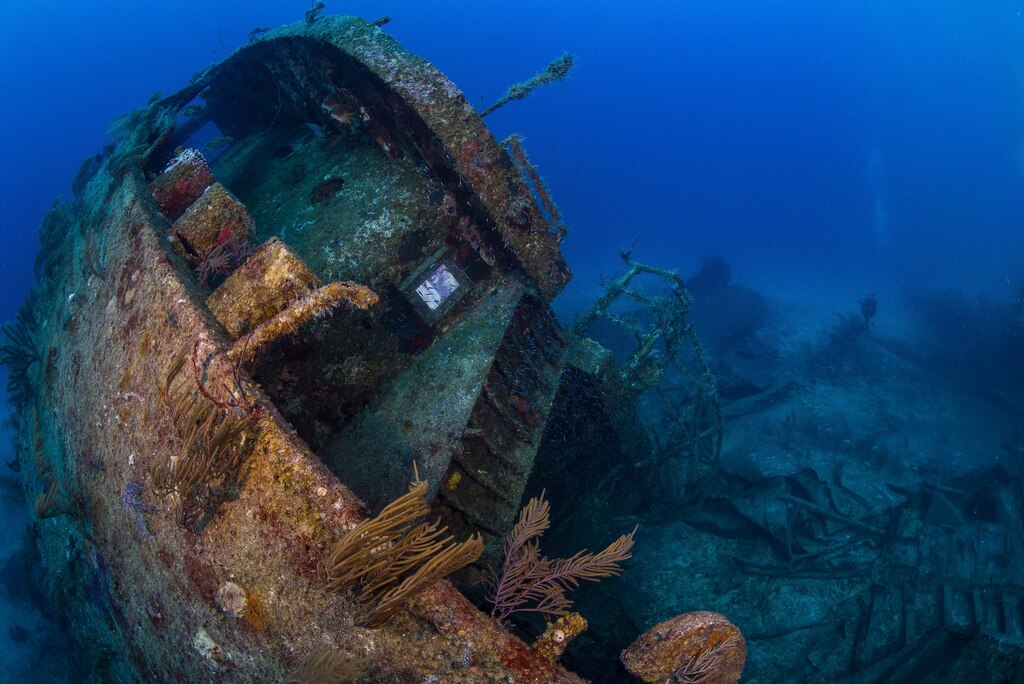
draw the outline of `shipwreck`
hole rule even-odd
[[[570,613],[527,644],[455,587],[472,592],[471,568],[500,562],[504,541],[528,499],[568,474],[597,484],[613,458],[640,464],[653,452],[630,399],[662,370],[650,350],[667,339],[665,330],[638,339],[639,351],[625,367],[584,334],[601,308],[569,330],[560,325],[550,306],[572,275],[558,247],[564,230],[556,208],[516,138],[498,142],[460,91],[432,65],[401,48],[375,21],[315,16],[259,35],[175,94],[155,99],[114,123],[112,145],[81,165],[71,202],[56,203],[43,224],[36,284],[7,342],[21,476],[34,511],[47,591],[103,681],[317,681],[318,671],[355,681],[580,682],[557,658],[586,622]],[[707,612],[660,626],[623,657],[644,681],[664,681],[685,666],[721,670],[712,681],[735,681],[743,664],[743,637],[721,618]],[[350,562],[405,543],[426,550],[379,587]],[[666,273],[676,303],[660,317],[686,345],[685,290]],[[409,515],[385,537],[358,537],[393,504]],[[621,295],[635,273],[657,271],[631,262],[630,272],[608,292]],[[714,442],[716,429],[705,413],[699,429]],[[435,522],[412,528],[412,513]],[[669,655],[656,649],[666,640],[678,647]],[[594,444],[606,455],[586,460]]]

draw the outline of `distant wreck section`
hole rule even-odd
[[[36,286],[3,350],[11,372],[21,476],[35,504],[47,591],[66,616],[100,681],[313,681],[330,672],[336,681],[575,682],[555,660],[587,622],[578,619],[552,626],[531,648],[439,578],[472,564],[500,561],[503,541],[527,498],[583,463],[591,477],[616,461],[640,465],[653,453],[631,407],[650,345],[627,374],[596,344],[561,329],[549,306],[571,275],[558,247],[564,227],[516,138],[499,145],[461,93],[431,65],[403,50],[374,23],[314,15],[309,21],[264,33],[173,96],[155,99],[114,124],[115,144],[81,166],[71,204],[56,203],[42,227]],[[670,676],[695,663],[726,663],[718,681],[735,681],[743,664],[743,642],[736,629],[719,617],[686,621],[685,648],[633,651],[637,668]],[[570,427],[586,438],[571,451],[560,448]],[[602,460],[586,461],[586,445],[602,445]]]

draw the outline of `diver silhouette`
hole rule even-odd
[[[872,320],[877,313],[877,297],[873,294],[869,294],[868,296],[860,300],[860,311],[865,323],[866,327],[870,329]]]

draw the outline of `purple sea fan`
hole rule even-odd
[[[210,281],[216,277],[228,275],[244,262],[253,251],[249,243],[242,239],[229,237],[213,248],[199,266],[198,271],[200,282],[204,285],[209,285]]]
[[[489,601],[493,606],[490,614],[503,622],[516,612],[540,613],[548,617],[565,615],[572,608],[572,602],[565,593],[579,586],[582,580],[594,581],[621,573],[620,563],[629,558],[636,528],[627,535],[623,535],[603,550],[595,554],[584,550],[567,559],[549,559],[541,554],[538,540],[550,525],[549,506],[542,491],[539,497],[532,498],[522,510],[518,521],[507,537],[504,562],[500,572],[492,571],[487,581]]]

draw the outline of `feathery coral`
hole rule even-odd
[[[574,57],[568,53],[564,53],[549,64],[545,70],[535,75],[526,81],[512,84],[498,101],[480,113],[481,118],[486,116],[511,101],[524,99],[533,90],[542,85],[559,81],[565,78],[574,66]]]
[[[483,551],[483,539],[477,534],[456,545],[451,536],[443,537],[447,527],[439,528],[436,523],[414,523],[430,512],[426,501],[427,483],[417,479],[411,484],[409,492],[384,507],[378,516],[360,523],[338,542],[326,563],[329,590],[336,591],[358,586],[361,611],[358,621],[371,628],[381,625],[411,597],[445,576],[475,561]]]
[[[0,365],[7,365],[9,370],[7,390],[15,404],[24,404],[32,394],[32,388],[29,367],[41,359],[35,340],[37,325],[32,309],[27,305],[19,311],[14,321],[3,325],[0,329],[4,342],[0,348]]]
[[[181,373],[189,354],[183,350],[174,360],[158,393],[170,412],[182,448],[176,458],[153,464],[151,472],[154,491],[165,496],[174,493],[178,496],[177,521],[183,528],[198,532],[224,501],[231,498],[241,483],[244,464],[252,438],[250,426],[232,412],[222,410],[204,396],[198,395]]]
[[[323,649],[312,654],[303,660],[285,679],[285,684],[344,684],[356,681],[366,670],[368,663],[366,659],[350,659],[346,654],[328,649]]]
[[[491,614],[503,622],[515,612],[534,612],[549,616],[562,616],[569,612],[573,602],[566,596],[566,591],[575,589],[582,580],[597,581],[602,578],[620,574],[619,563],[629,558],[636,528],[627,535],[623,535],[597,554],[581,551],[567,559],[549,559],[541,554],[538,540],[550,526],[549,505],[542,492],[539,497],[532,498],[522,510],[518,521],[509,534],[506,542],[504,562],[500,573],[492,572],[489,582],[488,600],[493,606]]]

